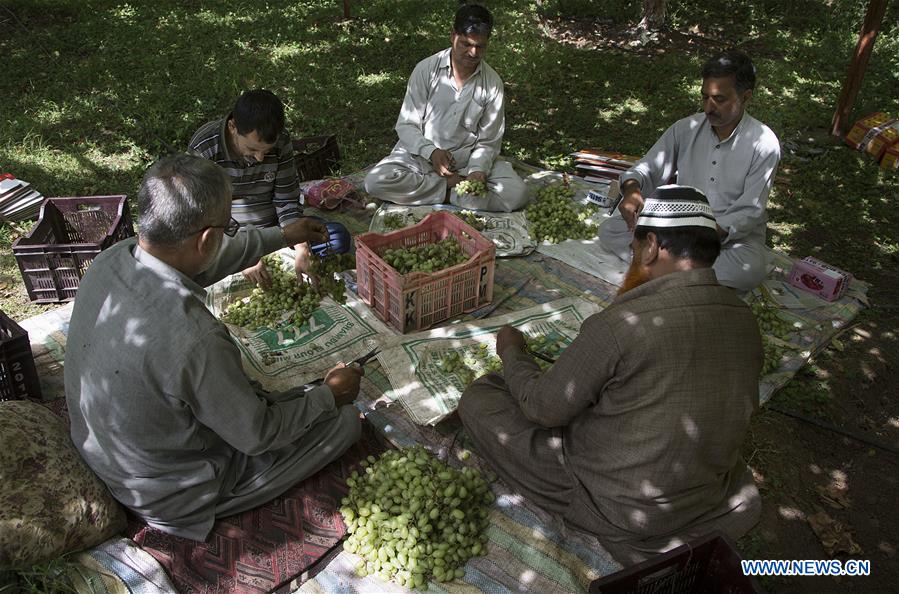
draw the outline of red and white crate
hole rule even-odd
[[[355,238],[357,274],[357,290],[360,297],[384,322],[403,333],[425,329],[454,316],[474,310],[492,301],[496,250],[494,244],[457,216],[445,211],[438,211],[429,215],[416,225],[384,234],[366,233]],[[432,273],[414,272],[403,275],[385,262],[381,256],[387,249],[407,248],[436,243],[451,236],[457,240],[468,257],[466,262]]]

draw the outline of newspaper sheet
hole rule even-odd
[[[459,376],[441,371],[439,363],[448,351],[456,351],[463,357],[478,349],[495,356],[495,334],[500,327],[508,323],[528,335],[547,335],[567,345],[576,337],[584,320],[601,309],[597,304],[576,298],[566,298],[508,314],[474,322],[457,324],[398,338],[396,345],[381,352],[379,359],[392,387],[386,394],[387,399],[401,404],[415,423],[433,425],[454,412],[465,388]]]
[[[322,377],[330,369],[340,362],[348,362],[367,353],[395,333],[375,317],[374,313],[351,292],[347,291],[347,302],[343,306],[326,297],[309,320],[301,326],[291,323],[275,329],[265,327],[253,330],[228,324],[229,329],[241,353],[244,370],[250,378],[256,380],[266,389],[273,391],[285,390]],[[207,306],[219,318],[230,303],[247,297],[254,286],[238,273],[220,281],[207,290]],[[284,260],[292,265],[292,250],[288,248],[278,253]]]

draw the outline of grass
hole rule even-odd
[[[152,3],[125,3],[107,0],[13,0],[0,9],[0,54],[8,74],[0,82],[5,104],[0,122],[0,168],[33,183],[46,196],[125,193],[134,196],[144,169],[160,155],[184,148],[193,131],[206,121],[225,115],[241,90],[255,86],[273,89],[286,103],[290,130],[300,135],[336,132],[344,154],[344,171],[351,171],[380,159],[395,142],[394,125],[409,72],[418,60],[448,45],[452,4],[437,0],[365,2],[353,6],[353,21],[341,21],[341,10],[333,1],[206,2],[196,6],[168,0]],[[569,151],[586,145],[641,154],[669,124],[698,109],[698,71],[706,53],[679,47],[650,57],[577,48],[545,37],[539,19],[559,6],[544,2],[543,14],[533,2],[507,0],[493,4],[497,25],[487,59],[503,75],[507,88],[507,125],[504,153],[553,168],[565,168]],[[699,8],[688,2],[669,2],[670,24],[680,30],[694,29],[748,49],[755,56],[761,79],[750,111],[786,140],[805,148],[808,131],[827,128],[866,2],[847,0],[806,0],[789,6],[767,0],[728,2],[713,0]],[[833,263],[860,273],[859,264],[881,271],[896,252],[895,217],[888,208],[896,194],[896,176],[878,172],[869,159],[843,148],[831,148],[810,158],[785,150],[782,172],[790,184],[777,186],[771,198],[772,244],[794,254],[818,253],[831,247],[819,244],[820,230],[835,246]],[[880,110],[899,113],[899,97],[893,92],[899,70],[899,38],[887,27],[878,39],[854,115]],[[17,318],[36,313],[20,289],[0,291],[0,306]],[[20,273],[7,255],[0,260],[0,284],[16,284]],[[4,254],[19,231],[3,226],[0,241]],[[899,22],[894,5],[884,24]]]

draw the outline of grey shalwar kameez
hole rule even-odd
[[[767,198],[775,177],[780,158],[780,147],[777,136],[766,126],[745,112],[733,133],[726,139],[720,140],[703,112],[680,120],[667,129],[646,155],[621,176],[621,183],[633,179],[637,181],[645,199],[658,187],[667,184],[672,176],[677,175],[677,184],[697,188],[705,194],[718,224],[728,233],[722,241],[721,253],[713,266],[720,284],[742,291],[749,290],[760,284],[766,274],[767,257],[765,247]],[[632,235],[618,210],[600,227],[600,239],[603,245],[624,260],[629,261]]]
[[[242,370],[240,354],[226,327],[205,307],[205,286],[257,262],[262,256],[283,246],[280,228],[262,229],[244,228],[233,239],[226,237],[214,266],[193,280],[139,248],[134,239],[123,241],[99,254],[81,281],[70,324],[65,362],[65,384],[73,442],[94,472],[107,484],[113,496],[152,526],[175,535],[202,541],[207,535],[216,517],[232,514],[263,504],[341,455],[360,436],[360,424],[354,406],[337,408],[328,386],[270,394],[254,387]]]
[[[494,69],[482,61],[461,89],[457,89],[452,72],[449,48],[418,63],[409,80],[405,97],[395,128],[400,139],[391,154],[373,167],[365,178],[365,191],[378,198],[399,204],[416,205],[440,204],[445,201],[447,181],[437,174],[430,162],[431,153],[437,148],[452,152],[459,175],[467,176],[474,172],[484,172],[487,176],[488,195],[484,197],[450,194],[450,203],[464,208],[488,211],[509,212],[522,208],[528,201],[528,190],[509,162],[498,160],[504,131],[504,84]]]
[[[619,296],[611,306],[585,320],[576,339],[549,370],[542,374],[532,357],[513,347],[502,353],[503,376],[491,374],[473,383],[463,395],[458,410],[467,432],[479,451],[506,482],[525,496],[576,527],[594,534],[621,563],[630,564],[717,529],[736,539],[754,525],[760,513],[760,498],[750,473],[739,452],[752,412],[758,407],[758,378],[764,356],[756,320],[746,304],[717,282],[711,268],[667,274]]]

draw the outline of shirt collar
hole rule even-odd
[[[192,295],[205,305],[207,294],[206,290],[189,277],[168,264],[145,251],[135,242],[132,251],[134,259],[142,265],[148,268],[164,279],[168,288],[177,290],[184,297]]]
[[[746,110],[744,110],[739,123],[728,137],[722,140],[718,138],[714,129],[706,116],[705,122],[708,126],[709,132],[713,137],[717,145],[718,144],[724,144],[729,142],[740,134],[743,128],[748,125],[748,123],[751,118]]]
[[[671,289],[689,286],[700,285],[719,286],[714,269],[710,267],[670,273],[647,282],[619,296],[614,300],[613,304],[618,305],[641,297],[663,292]]]
[[[234,162],[235,160],[230,153],[227,138],[228,131],[227,128],[227,124],[232,115],[230,114],[222,119],[219,129],[219,136],[220,150],[225,160]]]
[[[451,52],[452,48],[448,48],[443,51],[439,58],[439,63],[438,67],[441,69],[446,69],[448,77],[452,73],[451,62]],[[478,64],[475,70],[466,81],[466,83],[481,72],[484,60],[481,60]]]

